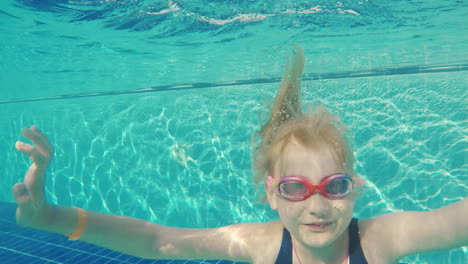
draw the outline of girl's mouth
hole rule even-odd
[[[325,223],[315,223],[305,224],[305,226],[306,226],[312,230],[315,231],[319,232],[327,230],[332,224],[332,222],[327,222]]]

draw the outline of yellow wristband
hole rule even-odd
[[[80,238],[83,233],[87,223],[87,215],[86,211],[80,208],[76,208],[78,215],[78,222],[76,228],[72,233],[68,235],[68,239],[71,240],[76,240]]]

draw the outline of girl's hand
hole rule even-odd
[[[16,213],[16,220],[19,225],[34,227],[39,227],[47,225],[49,217],[48,213],[50,206],[47,202],[44,195],[45,177],[46,172],[54,151],[46,136],[36,127],[32,126],[31,128],[23,128],[22,135],[32,141],[33,146],[20,141],[16,141],[16,149],[29,157],[32,163],[24,177],[24,182],[13,185],[13,193],[18,207]]]

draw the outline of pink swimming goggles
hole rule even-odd
[[[276,181],[273,176],[269,176],[265,182],[268,189],[275,188],[280,196],[286,200],[291,201],[302,201],[308,198],[317,192],[326,198],[335,200],[344,198],[352,192],[354,188],[354,183],[350,176],[343,173],[337,173],[326,177],[321,180],[320,184],[316,185],[312,184],[308,179],[302,176],[286,176],[281,178],[279,182]],[[360,185],[364,184],[364,180],[361,180],[356,184]]]

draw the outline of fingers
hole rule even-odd
[[[27,144],[21,141],[17,141],[15,144],[16,149],[22,153],[27,155],[33,163],[29,168],[24,177],[24,183],[18,183],[13,186],[13,194],[17,204],[18,204],[17,215],[17,222],[20,223],[27,224],[31,222],[32,218],[39,208],[41,208],[45,202],[44,195],[45,174],[53,153],[53,148],[45,135],[38,129],[34,126],[27,128],[23,128],[22,133],[25,137],[31,140],[33,144]]]
[[[20,141],[17,141],[15,145],[16,149],[29,157],[29,159],[39,167],[47,167],[51,159],[51,154],[49,153],[44,154],[40,153],[38,149],[33,146],[24,143]]]
[[[31,130],[35,132],[38,136],[38,138],[42,143],[43,146],[46,147],[48,152],[51,153],[53,152],[53,148],[48,139],[46,135],[35,126],[31,126]]]
[[[21,152],[27,155],[31,155],[33,150],[34,150],[34,147],[28,144],[26,144],[20,141],[17,141],[15,145],[16,149]]]
[[[23,136],[24,136],[32,141],[34,145],[39,152],[46,157],[50,157],[52,155],[53,151],[53,150],[52,146],[47,138],[37,127],[33,126],[29,127],[31,128],[23,128],[22,131]]]

